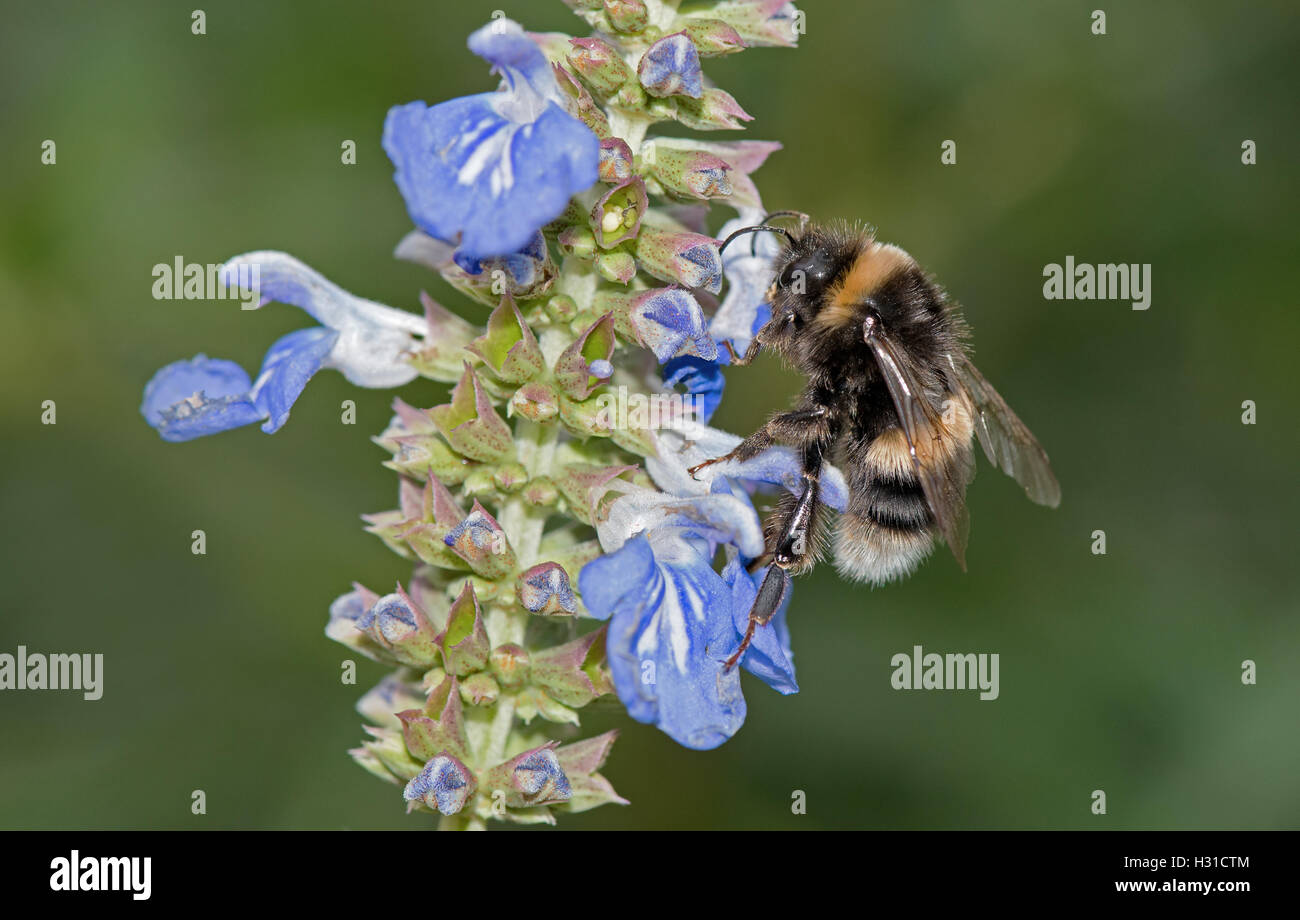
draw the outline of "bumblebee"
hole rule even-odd
[[[964,492],[974,473],[973,440],[977,438],[990,461],[1022,485],[1031,501],[1055,508],[1060,502],[1060,488],[1046,454],[1029,430],[972,363],[968,350],[969,330],[957,307],[907,252],[858,229],[809,225],[804,214],[778,212],[802,218],[796,233],[765,222],[736,231],[723,241],[720,251],[743,233],[775,232],[786,240],[774,260],[774,280],[766,294],[772,313],[742,356],[725,343],[735,365],[748,364],[763,348],[774,352],[808,381],[794,409],[777,413],[729,453],[691,468],[691,476],[713,463],[746,460],[777,444],[787,444],[801,455],[802,487],[799,494],[785,493],[765,521],[766,552],[753,567],[770,566],[758,592],[741,645],[726,665],[732,669],[751,642],[755,629],[770,622],[789,588],[790,577],[810,570],[824,552],[827,541],[824,510],[817,498],[823,464],[834,463],[843,471],[849,490],[847,506],[834,523],[833,558],[842,577],[878,585],[908,576],[938,542],[945,542],[964,571],[968,524]]]

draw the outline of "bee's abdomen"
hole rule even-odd
[[[933,520],[919,483],[914,477],[902,478],[891,476],[872,479],[863,492],[861,501],[857,502],[859,515],[878,526],[906,532],[929,529]]]
[[[842,576],[859,581],[882,584],[908,576],[933,548],[932,530],[934,523],[901,432],[894,427],[866,443],[849,444],[844,463],[850,486],[849,504],[837,523],[834,550],[836,567]]]
[[[835,564],[841,575],[854,580],[882,584],[908,576],[933,548],[932,528],[933,522],[918,481],[880,480],[881,488],[875,488],[875,482],[860,492],[854,492],[846,512],[840,516],[835,536]]]

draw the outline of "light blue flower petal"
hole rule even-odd
[[[773,258],[780,250],[779,236],[769,233],[757,233],[754,238],[740,237],[733,241],[722,255],[723,273],[728,285],[727,293],[710,323],[710,334],[717,342],[731,341],[738,353],[743,353],[752,340],[754,334],[770,316],[770,306],[765,302],[767,290],[773,279]],[[734,231],[761,222],[762,212],[752,209],[744,209],[739,217],[727,223],[718,234],[723,240]]]
[[[324,327],[313,327],[292,332],[279,339],[266,354],[258,380],[252,390],[252,400],[267,420],[261,428],[266,433],[274,433],[287,421],[292,406],[309,380],[320,368],[339,336],[338,331]]]
[[[763,553],[764,539],[761,524],[748,496],[721,490],[712,494],[675,495],[648,489],[639,489],[620,497],[610,505],[605,516],[596,526],[601,546],[608,552],[618,549],[628,540],[641,534],[653,534],[664,529],[674,529],[700,537],[711,550],[721,545],[733,544],[751,559]]]
[[[752,642],[740,662],[741,666],[776,690],[786,695],[798,692],[792,658],[786,615],[792,592],[788,591],[772,622],[756,629]],[[733,551],[722,573],[722,577],[732,589],[732,624],[735,638],[725,658],[734,652],[748,625],[748,617],[757,595],[757,587],[767,572],[766,568],[752,576],[747,571],[742,559]]]
[[[159,370],[146,386],[140,412],[166,441],[179,442],[255,423],[264,417],[249,396],[251,387],[247,373],[238,365],[228,360],[208,358],[201,354],[189,361],[177,361]]]
[[[414,336],[427,332],[427,320],[423,317],[351,294],[292,256],[279,251],[259,251],[236,256],[223,265],[222,276],[229,285],[241,278],[253,278],[262,305],[274,301],[299,307],[325,326],[337,331],[338,337],[322,366],[339,370],[351,382],[359,386],[381,388],[400,386],[414,379],[417,372],[404,357],[418,345]]]
[[[778,485],[796,494],[803,488],[799,458],[791,448],[780,446],[772,447],[755,457],[740,463],[730,461],[714,464],[700,471],[698,481],[687,472],[691,466],[728,454],[742,440],[739,436],[699,423],[684,423],[672,429],[662,429],[654,432],[659,454],[645,459],[645,468],[658,487],[677,495],[701,495],[712,490],[711,484],[720,477],[733,478],[742,482]],[[848,489],[842,473],[830,464],[823,466],[819,495],[820,501],[838,511],[843,511],[847,503]]]
[[[700,750],[714,748],[733,736],[745,719],[745,706],[736,669],[724,674],[722,663],[710,654],[710,643],[730,629],[730,588],[689,543],[661,530],[650,538],[638,535],[617,552],[589,563],[580,574],[580,585],[589,610],[603,618],[612,618],[606,642],[611,674],[618,694],[634,720],[654,724],[684,746]],[[653,552],[653,565],[646,566],[646,554]],[[646,574],[646,578],[633,582],[628,576]]]
[[[518,97],[526,98],[530,95],[557,102],[561,99],[551,68],[540,48],[525,32],[520,24],[512,20],[499,17],[470,35],[467,43],[470,51],[493,64],[492,71],[502,75],[511,91]]]

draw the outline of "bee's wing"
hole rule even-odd
[[[942,439],[950,436],[939,414],[932,405],[908,365],[899,359],[898,353],[886,335],[878,333],[866,338],[889,390],[908,449],[928,506],[940,532],[961,567],[965,570],[964,556],[969,528],[969,520],[964,497],[973,469],[969,452],[958,449],[950,451],[941,448]]]
[[[968,394],[975,412],[973,420],[976,434],[990,462],[1015,479],[1025,490],[1029,498],[1036,503],[1051,507],[1059,505],[1061,493],[1059,484],[1051,468],[1047,454],[1025,425],[964,353],[948,356],[954,375],[954,382]]]

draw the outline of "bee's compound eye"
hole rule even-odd
[[[792,261],[782,272],[779,281],[781,287],[799,293],[818,293],[830,282],[834,269],[830,256],[823,250],[816,250]]]

